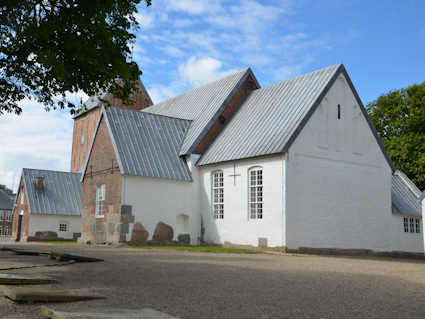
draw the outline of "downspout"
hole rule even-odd
[[[286,248],[284,248],[284,208],[286,199],[285,194],[285,189],[284,185],[285,181],[285,170],[284,172],[285,166],[285,158],[286,154],[285,153],[282,157],[282,187],[282,194],[281,211],[282,215],[281,219],[282,223],[281,227],[282,237],[281,252],[284,253],[286,252]]]

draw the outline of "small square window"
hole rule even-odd
[[[252,82],[246,81],[245,83],[245,87],[247,91],[252,91]]]
[[[67,224],[65,223],[60,223],[59,226],[59,232],[66,232],[67,230]]]

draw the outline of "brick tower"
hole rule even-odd
[[[74,121],[73,136],[71,162],[71,167],[70,171],[74,173],[78,172],[85,162],[90,148],[100,113],[102,102],[100,102],[98,97],[92,97],[87,100],[85,104],[87,111],[73,116]],[[135,105],[129,106],[123,104],[122,100],[115,98],[113,94],[107,93],[102,96],[102,100],[107,100],[110,104],[112,106],[137,110],[141,110],[154,104],[153,103],[142,82],[139,80],[137,87],[139,90],[133,94],[132,99]]]

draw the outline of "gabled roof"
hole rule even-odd
[[[23,168],[21,180],[24,182],[25,192],[29,208],[29,212],[32,214],[70,215],[81,216],[82,204],[82,185],[79,180],[81,174],[75,173]],[[38,190],[35,187],[36,177],[44,177],[44,190]]]
[[[416,186],[402,171],[396,170],[392,176],[391,192],[392,206],[392,212],[407,215],[418,216],[422,216],[422,208],[419,202],[419,198],[421,194],[420,190]]]
[[[111,93],[110,93],[103,91],[98,94],[99,95],[89,97],[85,103],[83,108],[72,116],[73,120],[74,119],[94,108],[99,107],[103,104],[100,100],[105,100],[109,97]],[[139,83],[141,86],[143,91],[146,95],[151,105],[153,103],[142,81],[139,78]]]
[[[260,86],[250,68],[239,71],[222,78],[189,91],[140,111],[140,112],[162,115],[189,120],[193,121],[179,154],[182,155],[191,154],[208,131],[231,99],[239,87],[246,79],[250,74],[258,89]]]
[[[294,78],[251,92],[228,121],[220,132],[206,150],[196,165],[203,165],[220,162],[277,153],[283,153],[287,151],[340,74],[343,73],[358,102],[361,109],[367,121],[391,168],[395,169],[358,95],[343,65],[339,64],[327,68]]]
[[[14,206],[14,199],[10,196],[3,190],[0,190],[0,210],[12,210]]]
[[[121,174],[126,175],[131,175],[187,181],[192,181],[191,175],[184,159],[179,156],[179,152],[192,121],[114,107],[110,107],[102,110],[102,114],[99,121],[104,117],[109,131]]]

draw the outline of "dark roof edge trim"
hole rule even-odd
[[[376,129],[369,116],[351,80],[344,66],[342,64],[342,72],[344,75],[360,107],[365,118],[381,149],[387,161],[391,168],[391,169],[395,171],[396,169],[391,159],[388,154],[384,145],[376,130]]]
[[[186,153],[187,154],[179,154],[184,155],[192,154],[197,145],[200,143],[220,115],[241,86],[245,81],[249,75],[250,75],[258,89],[262,88],[261,87],[256,78],[253,72],[249,66],[245,72],[229,94],[224,101],[220,107],[211,119],[198,136],[192,144]],[[239,107],[242,103],[240,103],[234,113],[236,112]]]
[[[331,78],[328,83],[323,90],[305,116],[301,121],[298,127],[297,127],[292,135],[281,151],[281,153],[286,153],[289,149],[304,127],[326,95],[342,71],[343,67],[344,68],[342,64],[340,64],[340,65]]]
[[[99,127],[101,120],[104,115],[104,112],[105,110],[103,106],[102,107],[99,117],[98,122],[95,129],[91,143],[91,145],[88,153],[84,164],[83,165],[84,169],[82,170],[80,182],[82,183],[84,180],[84,178],[87,168],[88,161],[90,157],[93,147],[94,143]]]

